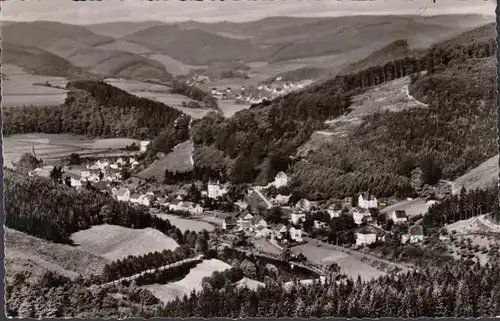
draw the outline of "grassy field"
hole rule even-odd
[[[3,147],[4,166],[13,167],[13,162],[17,162],[24,153],[31,153],[33,145],[35,149],[36,157],[41,158],[47,163],[58,163],[63,158],[68,157],[71,153],[76,153],[83,157],[89,156],[94,157],[98,156],[107,157],[123,156],[127,155],[132,156],[138,152],[131,152],[119,151],[117,148],[125,147],[130,142],[126,139],[112,139],[114,140],[102,139],[95,140],[84,136],[67,134],[52,134],[36,133],[34,134],[26,134],[14,135],[3,137]]]
[[[92,145],[92,149],[97,150],[115,149],[119,149],[124,148],[133,144],[140,145],[140,140],[124,138],[113,138],[109,139],[97,139]]]
[[[172,152],[166,155],[152,163],[149,167],[140,172],[137,176],[142,179],[146,179],[150,177],[153,177],[157,179],[157,181],[163,181],[165,172],[166,168],[167,169],[173,172],[177,171],[182,172],[188,171],[193,169],[193,165],[191,156],[193,152],[194,148],[193,142],[189,140],[185,142],[177,145]]]
[[[354,279],[356,279],[359,275],[362,279],[367,280],[381,276],[385,274],[385,272],[373,267],[350,254],[341,251],[330,245],[312,239],[308,239],[308,243],[297,246],[292,248],[292,252],[297,253],[301,253],[311,262],[317,265],[328,265],[336,262],[341,267],[341,272]]]
[[[51,271],[71,278],[75,278],[79,275],[86,276],[92,274],[99,274],[107,262],[104,258],[68,245],[57,244],[33,237],[24,233],[9,228],[5,228],[5,259],[4,263],[6,276],[8,278],[12,278],[16,272],[28,271],[31,275],[30,282],[35,282],[47,271]]]
[[[455,238],[454,242],[449,241],[447,242],[453,256],[458,259],[465,255],[473,254],[476,261],[483,265],[489,261],[487,253],[484,253],[483,250],[490,250],[491,246],[497,245],[500,240],[500,227],[488,221],[486,215],[481,216],[475,217],[466,220],[462,220],[445,226],[446,230],[454,233]]]
[[[224,117],[228,118],[232,116],[239,111],[245,109],[247,109],[251,106],[248,104],[238,104],[231,100],[218,100],[218,105],[221,110],[222,110]]]
[[[404,201],[399,202],[390,206],[386,207],[381,210],[381,213],[389,213],[396,210],[402,210],[406,211],[407,215],[411,217],[420,214],[426,214],[430,205],[426,203],[424,199],[420,198],[416,198],[416,199]]]
[[[154,214],[158,217],[164,219],[168,219],[172,225],[176,226],[182,232],[187,230],[194,231],[198,232],[204,229],[210,232],[215,229],[213,225],[206,222],[199,221],[197,220],[185,219],[175,215],[163,213],[158,214]]]
[[[132,229],[119,226],[103,224],[105,225],[92,226],[92,228],[72,234],[72,240],[83,249],[89,252],[103,257],[111,261],[121,259],[131,255],[142,255],[151,252],[158,251],[160,252],[166,249],[173,250],[179,246],[174,240],[157,230],[152,228],[140,229]]]
[[[105,50],[112,50],[119,51],[128,52],[136,54],[147,54],[151,52],[151,50],[141,45],[126,41],[122,40],[116,40],[116,41],[101,45],[95,47],[95,48]]]
[[[46,86],[47,83],[53,86],[58,86],[65,87],[67,79],[60,77],[33,75],[24,72],[20,67],[12,65],[2,65],[2,73],[6,76],[2,81],[2,106],[11,106],[34,105],[45,106],[62,104],[65,100],[67,91],[63,89],[50,87]]]
[[[492,185],[494,180],[498,183],[499,169],[499,156],[497,155],[490,159],[470,171],[464,175],[456,179],[453,183],[453,194],[460,193],[461,188],[464,187],[468,189],[484,188]]]
[[[106,78],[104,81],[108,84],[126,91],[133,94],[137,92],[147,91],[156,92],[169,92],[171,88],[167,86],[160,85],[141,81],[124,79],[110,78]]]
[[[157,298],[166,303],[172,301],[177,297],[181,298],[185,295],[189,295],[193,290],[198,291],[202,290],[202,278],[211,276],[212,273],[216,271],[223,271],[230,268],[231,266],[217,259],[213,259],[209,260],[205,260],[192,269],[185,278],[177,282],[166,284],[155,284],[143,286],[141,287],[149,290]]]

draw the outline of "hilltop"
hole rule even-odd
[[[167,72],[162,64],[154,60],[146,58],[134,53],[115,50],[103,50],[95,47],[114,42],[114,38],[95,34],[83,27],[53,22],[32,22],[28,23],[12,23],[2,28],[2,40],[16,46],[34,47],[62,58],[66,60],[74,66],[87,70],[93,73],[109,77],[142,78],[172,79],[172,75]],[[18,61],[19,66],[24,67],[30,63],[25,61]],[[19,37],[20,33],[24,37]]]
[[[203,30],[197,29],[182,29],[177,26],[163,25],[149,28],[125,37],[122,39],[130,42],[137,43],[154,50],[168,55],[173,58],[189,64],[198,65],[219,61],[220,62],[250,58],[253,53],[260,51],[260,48],[244,40],[234,39],[213,34]]]
[[[124,21],[120,21],[118,22],[114,22],[94,24],[82,25],[87,29],[96,34],[108,37],[117,38],[121,38],[126,36],[140,31],[146,29],[156,26],[165,24],[164,22],[156,21],[142,21],[138,22]]]
[[[81,78],[91,79],[97,77],[81,68],[73,66],[68,60],[37,48],[17,45],[4,41],[2,43],[2,52],[3,64],[9,64],[16,65],[23,68],[24,71],[31,74],[53,76],[59,76],[71,79],[83,79]]]

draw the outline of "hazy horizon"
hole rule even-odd
[[[211,2],[213,1],[197,2],[164,1],[158,2],[128,2],[113,0],[109,0],[105,2],[79,2],[64,0],[45,0],[38,2],[27,2],[21,1],[3,2],[0,20],[15,22],[48,21],[76,24],[93,24],[119,22],[134,22],[157,21],[167,23],[173,23],[185,21],[210,22],[247,22],[272,17],[333,17],[367,15],[421,15],[426,16],[468,14],[476,14],[488,16],[495,16],[496,1],[472,0],[467,1],[453,0],[437,0],[435,4],[430,0],[394,0],[360,1],[337,0],[280,2],[251,1]]]

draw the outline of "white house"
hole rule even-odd
[[[301,211],[308,212],[311,210],[311,204],[309,200],[305,199],[301,199],[296,205],[296,209]]]
[[[354,222],[358,225],[360,225],[365,217],[368,219],[371,218],[371,214],[369,210],[365,208],[361,208],[359,207],[354,210],[353,215]]]
[[[181,201],[177,206],[178,210],[185,211],[186,211],[192,214],[198,214],[203,213],[203,208],[199,205],[191,202],[187,202]]]
[[[378,201],[376,197],[368,193],[363,193],[359,195],[358,200],[358,206],[361,208],[369,209],[370,208],[378,208]]]
[[[411,243],[415,243],[422,242],[424,238],[424,236],[423,229],[421,225],[415,225],[417,226],[412,226],[409,231],[409,234],[403,234],[401,237],[401,243],[405,243],[409,241]]]
[[[376,242],[377,240],[377,235],[374,233],[367,231],[361,231],[356,233],[356,244],[357,246],[361,246],[371,244]]]
[[[208,186],[208,193],[207,193],[209,198],[216,199],[221,196],[227,193],[227,189],[225,188],[221,188],[221,187],[218,180],[216,183],[209,181]]]
[[[290,233],[291,239],[297,242],[301,242],[303,241],[302,236],[302,230],[300,229],[294,228],[296,227],[291,227],[289,231]]]
[[[283,172],[281,171],[276,175],[273,183],[270,183],[277,188],[283,187],[287,185],[288,181],[288,179],[287,175]]]
[[[393,220],[394,223],[403,223],[408,221],[408,217],[405,211],[403,210],[394,210],[396,211],[392,211],[389,218]]]
[[[267,227],[267,223],[261,216],[257,215],[251,220],[254,227],[258,227],[262,226],[263,227]]]
[[[72,187],[78,188],[82,187],[82,184],[81,179],[78,175],[71,173],[69,174],[70,182]]]
[[[81,179],[82,179],[86,180],[90,175],[91,174],[90,171],[81,171],[80,176],[81,174]]]
[[[140,195],[138,199],[138,203],[149,207],[150,205],[151,207],[152,202],[154,199],[154,197],[150,195],[146,194],[142,194],[144,195]]]
[[[283,235],[284,234],[286,233],[288,229],[287,228],[284,224],[278,224],[273,230],[274,237],[278,239],[281,239]]]
[[[119,169],[119,165],[114,163],[112,165],[111,163],[109,167],[112,169],[117,170]]]
[[[255,238],[266,238],[271,235],[271,230],[267,227],[263,226],[259,226],[255,228],[256,232]]]
[[[341,210],[328,209],[326,210],[327,212],[330,216],[330,218],[336,218],[340,217],[340,216],[342,212]]]
[[[147,150],[147,146],[152,142],[148,140],[146,142],[146,140],[144,141],[140,141],[140,152],[145,152]]]
[[[295,225],[299,224],[299,222],[304,221],[306,218],[306,214],[300,213],[292,213],[291,216],[291,222]]]
[[[119,189],[113,188],[112,191],[113,196],[119,201],[125,201],[125,202],[130,200],[130,190],[125,188],[121,188]]]

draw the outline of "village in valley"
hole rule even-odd
[[[132,176],[139,163],[136,157],[80,158],[78,154],[72,154],[66,159],[62,160],[61,165],[43,165],[30,172],[29,176],[40,176],[49,178],[76,189],[90,188],[109,195],[118,201],[146,208],[151,214],[171,218],[177,216],[183,220],[201,221],[213,226],[211,246],[237,248],[277,258],[295,261],[300,260],[304,266],[319,271],[330,268],[320,260],[307,261],[308,243],[314,239],[325,244],[331,243],[343,250],[363,251],[364,248],[385,242],[386,236],[394,234],[394,225],[401,227],[398,237],[401,244],[419,244],[425,239],[421,223],[424,213],[408,213],[397,205],[415,201],[410,198],[403,200],[392,198],[380,198],[368,192],[361,193],[341,199],[331,199],[326,202],[310,201],[304,198],[294,199],[288,187],[289,181],[287,174],[279,171],[274,180],[265,186],[250,186],[236,198],[228,199],[231,183],[211,179],[204,184],[180,184],[174,191],[158,188],[158,184],[150,184]],[[425,209],[438,202],[438,197],[431,196],[418,200]],[[137,156],[146,150],[149,141],[142,141]],[[341,232],[334,229],[339,225],[344,225]],[[292,248],[301,248],[295,252]]]

